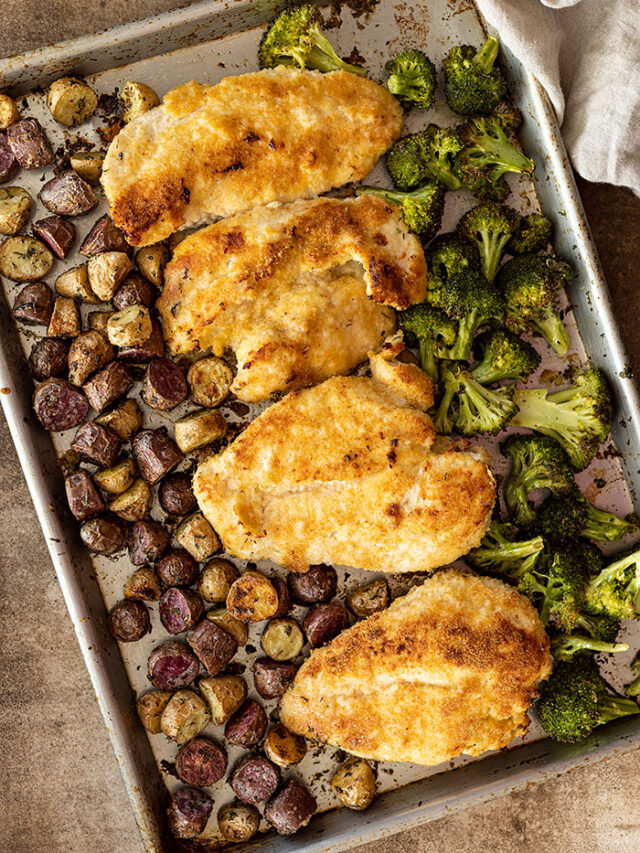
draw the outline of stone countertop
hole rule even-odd
[[[0,472],[0,768],[3,811],[0,827],[0,849],[17,853],[144,853],[124,788],[6,426],[0,418],[0,444],[3,461]],[[640,814],[637,794],[640,778],[638,751],[571,773],[525,791],[438,820],[414,830],[358,849],[370,853],[390,853],[401,848],[406,853],[480,853],[491,850],[501,853],[633,853],[640,849]],[[640,376],[640,343],[635,336],[640,325],[640,301],[635,283],[640,265],[640,200],[626,190],[579,181],[579,187],[612,294],[615,311],[635,373]],[[5,0],[0,11],[0,56],[14,53],[169,9],[179,5],[171,0]]]

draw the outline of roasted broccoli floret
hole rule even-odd
[[[635,525],[610,512],[598,509],[588,502],[576,488],[577,491],[560,496],[552,496],[543,502],[538,514],[538,518],[543,534],[548,541],[569,541],[579,536],[596,541],[616,541],[635,529]]]
[[[457,340],[449,352],[450,359],[468,360],[476,332],[483,325],[502,322],[504,315],[504,305],[502,297],[498,290],[490,284],[479,270],[467,268],[449,276],[446,286],[441,289],[439,304],[447,316],[457,320],[459,324]]]
[[[636,677],[626,686],[625,690],[626,696],[636,697],[640,697],[640,657],[638,657],[631,663],[631,668]]]
[[[440,366],[440,374],[441,384],[443,389],[442,394],[433,418],[434,426],[436,433],[444,435],[451,434],[455,428],[458,408],[457,392],[460,384],[457,382],[449,364],[441,361]]]
[[[302,4],[287,8],[277,15],[265,32],[260,43],[258,51],[260,68],[272,68],[281,65],[305,69],[313,69],[325,72],[344,70],[362,76],[367,76],[364,69],[345,62],[338,57],[329,41],[322,32],[323,20],[318,8],[310,4]]]
[[[608,565],[590,580],[585,591],[587,610],[592,613],[605,615],[615,619],[632,619],[640,617],[640,548],[627,553]]]
[[[545,551],[532,570],[521,577],[518,584],[518,589],[529,598],[539,611],[541,620],[545,625],[552,621],[564,631],[572,631],[585,602],[584,591],[587,580],[586,566],[578,550],[572,547],[556,547],[552,550]]]
[[[474,118],[458,128],[459,137],[464,148],[456,155],[456,173],[466,187],[474,191],[474,183],[480,179],[494,183],[509,172],[531,174],[534,169],[534,162],[523,154],[514,144],[507,134],[500,116],[491,116]]]
[[[613,643],[616,639],[620,629],[620,620],[601,615],[597,616],[592,614],[582,613],[577,617],[575,628],[582,633],[587,635],[596,640]]]
[[[506,248],[509,253],[517,255],[532,253],[545,249],[551,240],[553,228],[550,220],[542,214],[534,213],[522,217]]]
[[[516,533],[513,525],[492,521],[488,530],[483,538],[480,546],[469,553],[466,558],[473,567],[479,570],[504,575],[516,579],[533,568],[538,556],[544,548],[544,541],[540,535],[526,540],[515,540]]]
[[[506,91],[506,82],[500,69],[494,66],[499,50],[499,41],[491,35],[479,49],[466,45],[455,46],[449,52],[443,63],[445,76],[445,93],[448,104],[453,111],[462,115],[482,115],[490,113],[498,104]]]
[[[613,403],[605,376],[600,369],[591,369],[575,375],[572,385],[567,389],[551,393],[546,389],[515,389],[514,400],[520,408],[513,422],[514,426],[526,427],[554,438],[562,445],[576,470],[582,470],[591,462],[601,442],[605,441],[610,431],[613,415]]]
[[[405,223],[410,230],[417,234],[424,240],[428,240],[436,235],[441,225],[444,208],[445,188],[441,183],[432,180],[412,192],[401,192],[366,186],[357,188],[356,195],[366,193],[379,196],[390,202],[400,206]]]
[[[540,362],[540,356],[534,348],[527,342],[505,329],[498,329],[486,333],[481,339],[483,350],[483,357],[481,362],[471,371],[471,375],[482,384],[487,385],[506,380],[523,380],[536,370]]]
[[[433,106],[437,84],[437,76],[436,69],[433,63],[423,52],[413,49],[399,54],[385,65],[385,69],[388,75],[387,86],[390,92],[398,98],[403,106],[407,107],[416,106],[422,109],[429,109]]]
[[[569,634],[565,633],[554,636],[551,641],[551,649],[554,656],[557,660],[568,660],[579,654],[602,652],[603,653],[616,653],[629,650],[628,644],[615,642],[620,628],[620,621],[604,617],[598,617],[580,613],[576,620],[574,633]]]
[[[425,252],[429,274],[427,300],[434,304],[439,304],[442,289],[446,284],[450,276],[468,268],[478,268],[480,263],[477,251],[474,246],[461,239],[454,233],[448,233],[437,236],[430,244]]]
[[[463,183],[454,171],[454,159],[463,146],[456,128],[441,128],[431,123],[425,130],[402,138],[395,143],[386,154],[386,166],[395,187],[404,191],[416,188],[426,180],[438,180],[451,190],[459,189]]]
[[[522,116],[520,112],[508,98],[503,98],[491,114],[499,119],[504,130],[507,135],[512,138],[516,136],[522,123]]]
[[[593,657],[581,656],[572,662],[559,662],[544,688],[537,704],[537,714],[544,731],[556,740],[564,742],[577,742],[587,737],[596,727],[616,718],[640,712],[640,708],[635,701],[613,695],[609,686],[599,672]]]
[[[562,448],[554,439],[540,435],[513,435],[507,438],[500,446],[502,454],[511,460],[511,468],[504,484],[505,501],[511,518],[519,525],[526,527],[535,523],[537,518],[535,510],[528,497],[529,493],[538,489],[549,489],[554,495],[570,492],[576,488],[574,475],[568,457]]]
[[[552,256],[526,254],[512,258],[499,269],[497,283],[504,293],[507,305],[507,324],[514,332],[521,332],[532,329],[539,333],[558,354],[563,355],[569,350],[569,336],[554,306],[556,296],[560,290],[571,282],[572,271],[570,266]]]
[[[452,392],[455,396],[455,428],[460,434],[468,437],[480,434],[496,435],[513,416],[516,411],[511,399],[512,388],[502,387],[494,390],[486,388],[479,383],[466,371],[455,365],[449,365],[442,363],[440,374],[445,387],[444,396],[453,401]],[[448,415],[447,420],[453,420],[453,415]]]
[[[465,213],[458,222],[457,231],[459,236],[478,248],[485,277],[491,282],[495,277],[506,245],[517,226],[520,218],[519,214],[513,209],[507,206],[488,202],[476,206]]]
[[[438,376],[437,359],[442,348],[451,346],[455,342],[457,334],[457,324],[442,312],[426,303],[422,303],[414,306],[398,314],[398,322],[402,329],[413,334],[418,341],[420,365],[422,369],[437,382]]]

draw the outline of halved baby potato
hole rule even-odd
[[[53,82],[49,89],[47,97],[47,105],[54,119],[58,122],[68,127],[73,127],[86,121],[92,116],[98,106],[98,97],[91,87],[83,81],[72,77],[63,77]]]
[[[175,692],[162,712],[160,723],[161,730],[165,735],[179,744],[185,743],[198,735],[210,721],[210,715],[205,701],[192,690],[185,689]]]
[[[245,572],[232,584],[227,599],[227,609],[233,617],[243,622],[259,622],[273,617],[277,611],[279,604],[277,590],[273,585],[262,573],[250,570]]]
[[[226,435],[227,429],[227,423],[221,411],[213,411],[209,409],[202,409],[185,416],[176,421],[174,427],[175,440],[182,452],[187,453],[210,444]]]
[[[92,186],[99,185],[105,154],[100,151],[83,151],[71,154],[70,159],[71,168],[84,180]]]
[[[248,628],[246,624],[238,620],[230,614],[226,608],[218,608],[207,612],[206,618],[233,636],[239,646],[245,646],[248,640]]]
[[[306,756],[307,748],[304,738],[291,732],[281,723],[277,723],[268,730],[263,746],[265,754],[272,762],[280,767],[285,768],[299,763]]]
[[[228,396],[233,379],[233,371],[223,360],[214,356],[210,356],[201,359],[190,366],[187,375],[187,380],[191,390],[191,395],[194,402],[205,407],[214,407],[218,405]]]
[[[5,94],[0,94],[0,130],[5,130],[20,119],[20,116],[18,108],[14,100],[9,96]]]
[[[160,288],[164,282],[164,270],[169,258],[169,252],[167,247],[161,243],[141,248],[136,255],[136,262],[139,270],[148,281]]]
[[[10,236],[16,235],[27,221],[30,214],[32,201],[28,192],[20,187],[10,187],[0,188],[0,234]]]
[[[160,724],[162,714],[173,694],[169,691],[159,690],[155,689],[148,692],[139,697],[136,703],[137,712],[146,730],[153,734],[158,734],[161,730]]]
[[[53,309],[47,330],[47,336],[57,338],[77,338],[81,333],[81,320],[78,307],[74,300],[69,298],[59,296],[55,300]]]
[[[178,527],[176,531],[176,537],[180,545],[198,562],[202,562],[221,549],[220,540],[210,524],[200,512],[196,512],[184,520]]]
[[[152,331],[152,323],[149,311],[144,305],[134,304],[110,315],[107,324],[107,333],[110,344],[121,347],[138,346],[148,340]]]
[[[64,271],[56,280],[55,285],[56,292],[60,295],[65,297],[77,299],[88,304],[99,304],[101,300],[95,295],[90,286],[87,269],[87,265],[83,264]]]
[[[123,105],[124,110],[123,115],[124,120],[127,124],[160,104],[160,99],[157,93],[149,86],[143,83],[133,81],[129,81],[124,86],[120,95],[120,99]]]
[[[198,683],[198,687],[208,703],[212,722],[216,726],[223,725],[240,707],[247,697],[247,687],[243,679],[235,675],[220,675],[203,677]]]
[[[89,283],[95,295],[102,301],[111,301],[118,287],[132,268],[131,260],[126,253],[118,251],[101,252],[91,257],[88,262],[88,271]]]
[[[152,493],[147,483],[142,479],[137,479],[132,486],[113,500],[110,505],[110,510],[126,521],[135,521],[143,519],[149,514],[152,504]]]
[[[131,399],[127,399],[121,404],[96,418],[96,422],[109,428],[124,441],[129,441],[133,435],[142,428],[142,413],[137,403]]]
[[[46,276],[50,271],[53,265],[54,257],[47,247],[40,240],[22,235],[9,237],[0,247],[0,273],[11,280],[21,282],[38,280]]]
[[[103,490],[110,494],[119,495],[126,491],[133,484],[136,473],[136,469],[134,461],[130,458],[126,458],[112,467],[103,469],[98,471],[94,474],[94,482]]]

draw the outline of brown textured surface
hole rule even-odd
[[[13,449],[5,423],[0,426],[0,695],[2,821],[0,825],[0,850],[15,853],[144,853],[112,752]],[[639,756],[637,752],[568,774],[526,791],[441,819],[423,827],[368,845],[365,853],[485,853],[613,853],[635,853],[640,847],[640,815],[638,811]],[[615,310],[635,372],[640,372],[640,346],[635,336],[640,323],[640,307],[636,279],[640,263],[640,201],[628,191],[580,182],[580,189],[613,296]],[[5,55],[177,6],[175,0],[5,0],[0,11],[0,54]]]

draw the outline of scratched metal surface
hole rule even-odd
[[[135,717],[124,671],[136,696],[149,688],[144,667],[150,650],[166,636],[152,607],[153,633],[138,643],[121,646],[122,659],[105,629],[104,610],[121,598],[123,583],[132,568],[127,558],[90,560],[64,507],[55,455],[47,436],[37,426],[28,404],[32,385],[19,348],[28,354],[35,338],[32,330],[18,334],[2,304],[3,351],[0,357],[0,383],[12,391],[2,399],[20,456],[145,841],[150,851],[170,849],[159,812],[165,793],[180,784],[162,768],[175,757],[176,746],[161,735],[148,737]],[[524,146],[537,162],[535,181],[515,179],[510,203],[525,212],[543,207],[556,223],[558,253],[572,260],[578,272],[565,305],[571,338],[570,364],[594,363],[606,368],[618,395],[619,411],[613,438],[619,454],[609,447],[578,478],[585,494],[599,505],[626,514],[634,508],[627,484],[638,489],[638,401],[608,308],[608,297],[554,120],[543,93],[517,62],[507,56],[513,94],[525,117]],[[261,24],[276,4],[210,2],[59,47],[0,62],[1,83],[24,96],[23,113],[39,117],[57,148],[78,132],[66,132],[52,121],[39,90],[62,73],[84,73],[99,93],[110,93],[130,78],[147,82],[161,94],[189,78],[212,84],[227,75],[254,70]],[[459,758],[441,767],[427,768],[382,762],[377,765],[380,796],[364,815],[338,810],[327,781],[338,762],[335,749],[313,748],[295,771],[313,790],[323,813],[292,841],[267,836],[244,847],[253,850],[338,850],[405,828],[472,801],[496,795],[579,763],[632,747],[640,741],[640,726],[633,719],[610,727],[579,748],[549,745],[534,722],[524,741],[515,741],[507,751],[477,759]],[[421,47],[438,63],[453,43],[482,41],[482,28],[472,4],[465,2],[380,1],[369,14],[355,18],[347,8],[330,36],[344,56],[356,45],[374,79],[381,79],[385,59],[406,47]],[[454,120],[440,92],[435,110],[408,114],[405,128],[412,132],[430,121],[449,123]],[[628,677],[628,662],[640,643],[640,632],[625,628],[632,651],[615,657],[615,667],[607,666],[607,676],[619,687]],[[543,364],[531,384],[558,382],[568,363],[543,348]],[[448,193],[443,230],[449,230],[474,200],[465,193]],[[216,844],[216,810],[233,796],[223,781],[210,790],[217,804],[204,836]],[[339,568],[341,597],[372,574]],[[180,416],[189,408],[186,403],[169,415],[145,410],[145,425],[155,426]],[[20,173],[19,181],[34,197],[49,173]],[[81,234],[102,213],[102,208],[75,220]],[[67,450],[73,433],[53,437],[56,453]],[[250,415],[240,419],[228,406],[223,409],[229,421],[248,420],[264,407],[252,406]],[[52,277],[84,259],[73,256],[57,264]],[[395,594],[420,579],[411,577],[391,581]],[[258,649],[262,626],[251,626],[249,648]],[[3,286],[9,307],[20,286],[4,281]],[[380,164],[366,181],[383,184],[387,178]],[[505,469],[492,441],[488,442],[498,475]],[[237,659],[247,667],[247,682],[253,654],[239,652]],[[97,121],[92,130],[83,125],[79,133],[92,142]],[[269,573],[283,573],[278,567],[261,564]],[[230,748],[230,766],[241,750]],[[157,502],[152,515],[165,520]],[[264,702],[269,712],[275,712],[274,702]],[[221,737],[211,726],[205,733]]]

